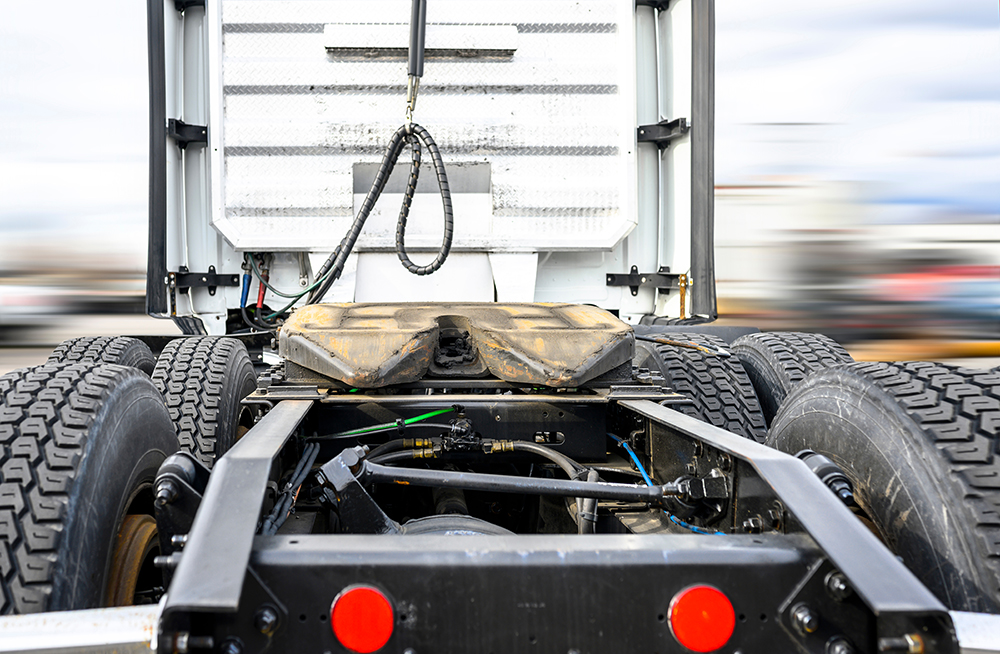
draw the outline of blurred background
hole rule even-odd
[[[822,331],[843,342],[858,359],[949,359],[993,367],[1000,358],[1000,7],[995,0],[756,0],[717,0],[716,121],[716,236],[719,307],[724,319],[774,329]],[[74,335],[177,333],[172,323],[143,316],[147,197],[147,83],[145,2],[109,0],[98,7],[68,0],[41,3],[8,3],[0,30],[0,372],[43,361],[53,345]]]

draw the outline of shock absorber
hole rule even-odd
[[[796,457],[805,462],[816,476],[826,485],[848,506],[854,506],[855,502],[852,484],[840,467],[827,457],[809,449],[797,452]]]

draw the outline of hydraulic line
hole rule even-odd
[[[312,438],[336,438],[369,434],[395,430],[399,428],[399,422],[390,422],[336,433],[326,436]],[[454,406],[449,408],[437,410],[402,420],[403,426],[410,426],[428,419],[455,411]],[[444,425],[442,424],[437,426],[446,430],[450,430],[452,425]]]
[[[410,145],[412,153],[410,172],[397,224],[396,237],[396,252],[403,266],[410,272],[417,275],[431,274],[439,269],[449,254],[453,236],[453,213],[449,186],[442,158],[435,142],[427,130],[412,121],[417,99],[420,78],[423,74],[426,22],[426,0],[413,0],[411,10],[406,107],[406,121],[391,138],[372,185],[358,214],[344,239],[319,270],[317,277],[324,279],[323,284],[310,295],[309,303],[319,302],[342,273],[346,260],[352,251],[364,224],[382,192],[404,146]],[[421,144],[427,148],[434,166],[444,213],[444,226],[442,244],[435,259],[429,265],[419,266],[410,260],[405,248],[405,230],[409,212],[417,184],[421,159]]]
[[[477,473],[455,472],[431,469],[391,467],[365,460],[357,474],[359,481],[379,483],[398,483],[421,486],[528,494],[551,495],[567,497],[585,497],[623,501],[660,503],[666,496],[682,496],[684,491],[680,484],[674,483],[651,487],[603,482],[593,482]],[[387,458],[403,452],[388,454]],[[326,477],[321,467],[321,477]]]
[[[404,449],[422,449],[435,446],[431,439],[396,439],[382,444],[371,450],[368,454],[368,459],[374,459],[386,454]]]
[[[525,441],[516,441],[510,441],[510,449],[514,451],[530,452],[548,459],[558,465],[567,475],[572,481],[580,478],[586,476],[587,468],[576,462],[564,455],[543,446]]]
[[[301,486],[306,479],[320,451],[319,444],[312,443],[305,446],[303,454],[283,490],[274,508],[262,524],[260,533],[264,535],[274,535],[287,519],[296,500]]]
[[[376,457],[367,459],[371,462],[381,464],[387,464],[403,462],[429,458],[434,458],[435,452],[431,449],[406,449],[382,454]]]
[[[599,480],[599,474],[588,469],[562,454],[540,445],[524,441],[512,441],[510,449],[514,451],[530,452],[548,459],[559,465],[571,480],[578,480],[585,477],[589,481],[595,481]],[[588,500],[580,497],[575,498],[576,514],[575,518],[578,525],[579,533],[593,533],[594,524],[583,517],[584,505]],[[591,514],[595,512],[597,503],[596,499],[592,501]],[[567,505],[568,510],[572,513],[572,509]]]
[[[595,498],[577,498],[577,505],[579,508],[577,514],[578,534],[589,534],[596,533],[596,524],[597,518],[596,511],[598,500]],[[599,474],[596,470],[590,469],[587,474],[587,482],[597,482],[600,478]]]
[[[649,487],[657,487],[650,478],[633,450],[624,440],[609,432],[607,435],[623,447],[630,456],[636,465],[643,478]],[[678,518],[664,509],[663,512],[671,522],[696,533],[710,535],[725,535],[725,532],[707,530],[688,523]]]

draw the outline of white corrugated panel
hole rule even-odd
[[[436,138],[446,164],[487,165],[486,183],[455,184],[455,249],[487,251],[610,249],[635,225],[634,172],[635,129],[633,14],[631,3],[609,0],[505,2],[430,0],[428,10],[427,59],[414,118]],[[404,122],[408,0],[314,1],[224,0],[214,53],[222,62],[210,124],[213,151],[217,190],[213,211],[215,225],[237,249],[332,250],[340,242],[360,202],[355,165],[378,163],[391,134]],[[440,243],[441,211],[427,154],[407,236],[408,247],[435,247]],[[392,249],[400,193],[385,193],[358,244],[359,250]],[[399,167],[407,168],[409,156],[405,150]]]

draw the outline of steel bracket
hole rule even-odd
[[[205,0],[174,0],[175,9],[179,12],[183,12],[187,9],[193,7],[205,7]]]
[[[190,144],[196,144],[207,145],[207,126],[191,125],[177,119],[168,119],[167,135],[174,140],[178,147],[183,149]]]
[[[628,286],[633,296],[637,295],[640,287],[652,287],[662,290],[678,289],[680,274],[671,274],[668,267],[661,267],[657,273],[639,273],[637,266],[633,265],[629,273],[607,273],[606,278],[606,286]]]
[[[207,287],[210,295],[215,295],[218,286],[239,286],[239,275],[233,274],[218,274],[214,266],[210,266],[207,273],[192,273],[184,266],[180,266],[178,272],[169,272],[166,281],[168,286],[172,289],[176,289],[185,294],[189,288],[200,287]]]
[[[663,120],[656,124],[648,125],[642,125],[637,128],[637,142],[647,142],[655,143],[661,149],[666,148],[672,140],[678,138],[687,134],[691,127],[686,118],[678,118],[673,120]]]
[[[660,11],[664,11],[668,9],[672,0],[636,0],[636,6],[648,6]]]

